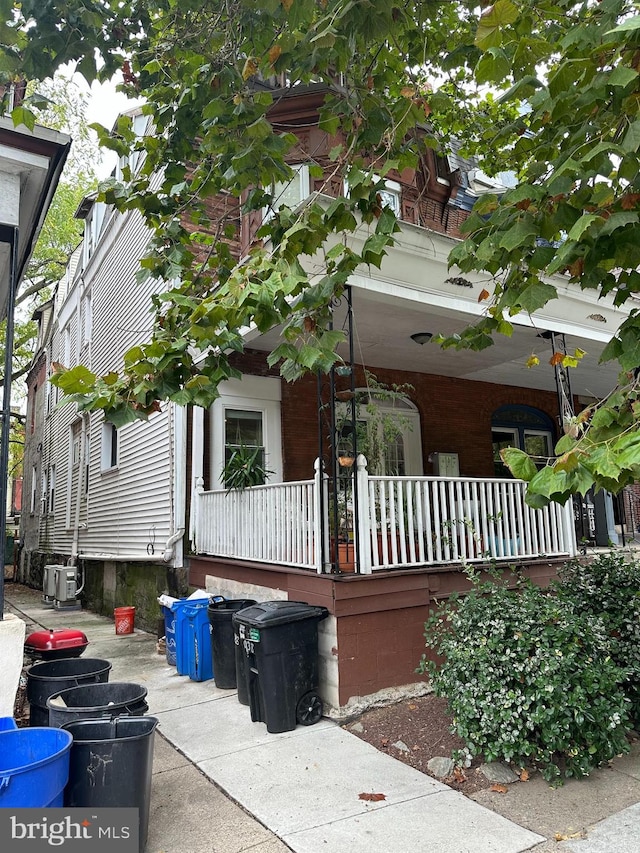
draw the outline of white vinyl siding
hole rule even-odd
[[[46,465],[55,463],[61,511],[55,514],[55,526],[51,525],[46,533],[48,548],[60,554],[70,553],[80,499],[78,544],[80,553],[158,554],[159,561],[165,544],[172,532],[174,458],[169,407],[149,419],[124,426],[117,430],[117,467],[103,468],[102,413],[94,412],[87,416],[84,469],[80,472],[81,450],[81,425],[75,403],[52,409],[45,445]],[[137,284],[135,276],[149,239],[149,234],[136,211],[124,215],[109,213],[105,220],[100,239],[81,278],[79,274],[68,288],[64,304],[56,308],[64,321],[64,330],[55,330],[51,350],[73,363],[81,363],[99,375],[121,368],[124,353],[132,346],[147,340],[151,330],[150,295],[159,289],[158,283]],[[45,530],[41,529],[41,542],[45,540]],[[91,347],[83,346],[90,337]]]

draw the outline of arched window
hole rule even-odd
[[[417,408],[409,399],[398,393],[384,390],[379,392],[360,387],[356,392],[357,450],[367,458],[369,474],[380,476],[421,476],[423,472],[420,418]],[[336,410],[338,449],[341,442],[350,443],[351,425],[349,406],[340,403]]]
[[[555,431],[552,419],[545,413],[533,407],[522,405],[505,405],[494,411],[491,420],[493,455],[495,477],[510,477],[511,474],[500,458],[500,451],[507,447],[517,447],[535,458],[536,463],[542,466],[548,456],[552,456]]]

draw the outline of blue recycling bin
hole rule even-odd
[[[172,666],[177,666],[176,653],[176,611],[177,607],[170,608],[163,605],[161,609],[164,617],[165,636],[166,648],[166,659],[168,664]],[[182,602],[176,602],[177,606]]]
[[[193,681],[205,681],[213,678],[213,670],[210,635],[210,627],[207,609],[210,602],[210,598],[183,600],[175,610],[176,618],[176,659],[177,671],[179,675],[188,675]]]

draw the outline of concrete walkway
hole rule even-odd
[[[189,853],[193,851],[275,853],[289,849],[301,853],[496,853],[567,851],[574,853],[623,853],[640,850],[640,754],[638,750],[617,769],[603,769],[589,779],[552,792],[540,779],[511,786],[507,794],[479,793],[476,802],[383,753],[328,720],[281,734],[269,734],[263,723],[251,723],[249,709],[239,704],[234,691],[219,690],[212,681],[197,683],[177,674],[156,651],[156,639],[143,631],[117,638],[112,621],[87,612],[60,613],[41,606],[39,593],[9,584],[6,589],[7,606],[27,619],[29,631],[41,626],[80,628],[91,642],[83,657],[105,658],[113,663],[110,681],[133,681],[147,687],[149,710],[159,721],[154,767],[150,827],[146,853]],[[360,795],[381,794],[385,797],[373,802]],[[568,840],[555,842],[556,833]]]

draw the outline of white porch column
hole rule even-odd
[[[356,462],[357,492],[358,510],[357,514],[358,522],[358,528],[356,532],[356,556],[358,571],[362,574],[368,574],[372,573],[371,553],[370,509],[369,502],[369,481],[366,457],[362,454],[358,454]]]
[[[566,546],[570,556],[573,557],[578,554],[578,550],[575,527],[573,506],[573,502],[570,497],[564,505],[562,514],[563,524],[563,533]]]
[[[192,409],[191,462],[192,479],[191,486],[191,506],[189,532],[189,538],[192,544],[196,543],[198,530],[197,526],[198,512],[198,494],[203,490],[204,482],[204,409],[195,405]],[[199,480],[201,484],[200,490],[198,486]]]
[[[321,458],[316,458],[314,465],[314,520],[313,537],[314,559],[316,570],[318,574],[330,572],[331,566],[329,562],[324,560],[326,554],[328,554],[329,544],[328,490],[328,478],[323,469]],[[324,554],[322,546],[324,542]]]

